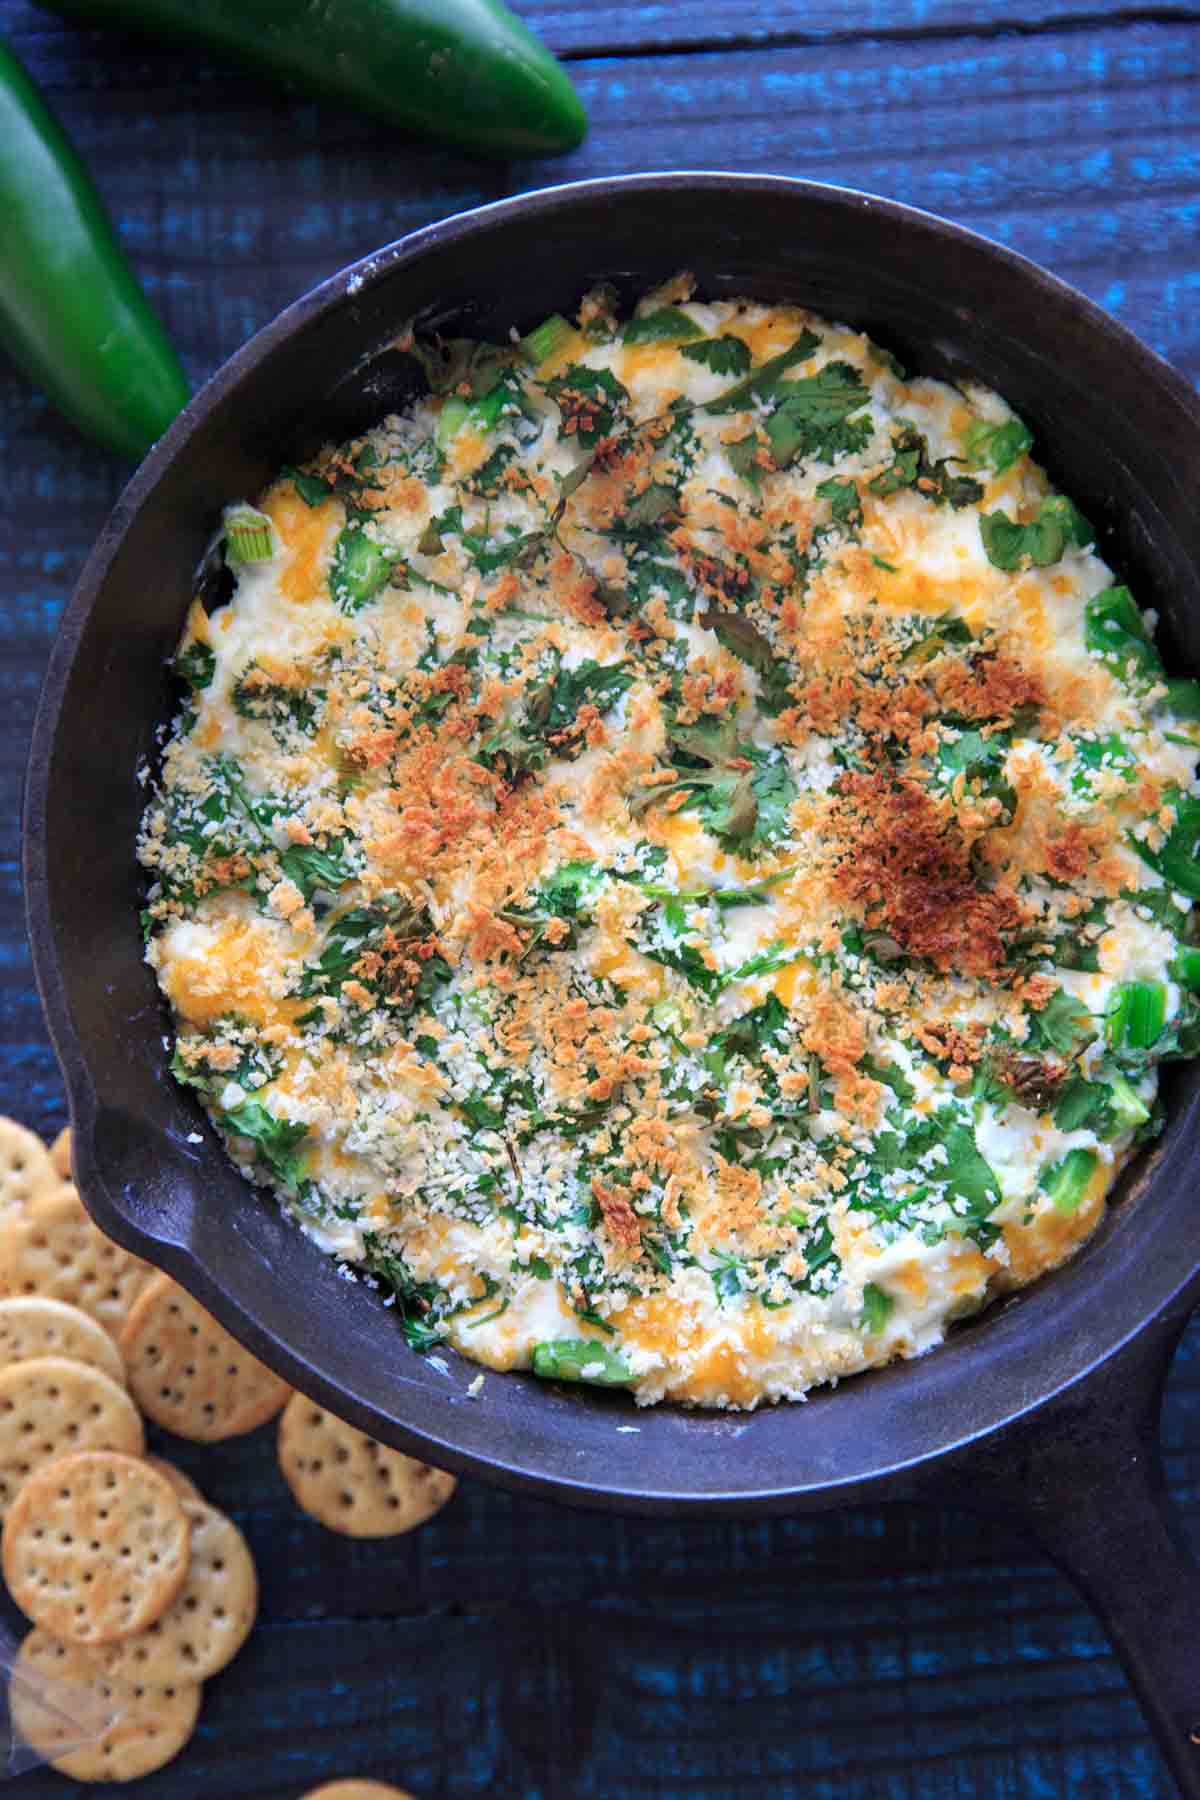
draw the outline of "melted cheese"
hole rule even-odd
[[[1196,1005],[1172,972],[1191,903],[1171,907],[1146,859],[1173,826],[1170,795],[1196,790],[1191,728],[1168,730],[1159,690],[1089,644],[1086,602],[1114,580],[1090,546],[1004,569],[988,554],[988,514],[1027,525],[1051,490],[1027,453],[994,468],[985,431],[1016,426],[995,394],[896,376],[864,337],[793,308],[694,300],[683,276],[642,302],[642,315],[678,305],[707,340],[628,342],[596,302],[538,371],[501,349],[472,357],[452,415],[438,396],[316,460],[309,503],[288,478],[265,494],[276,554],[239,571],[235,601],[211,617],[195,602],[179,648],[196,690],[175,726],[139,846],[151,883],[149,956],[178,1021],[180,1062],[241,1160],[322,1247],[392,1287],[415,1343],[446,1339],[485,1366],[620,1381],[640,1400],[748,1408],[937,1344],[954,1318],[1055,1267],[1091,1234],[1155,1095],[1154,1052],[1118,1067],[1109,1018],[1124,982],[1161,986],[1165,1036],[1194,1028]],[[817,343],[774,377],[762,368],[809,331]]]

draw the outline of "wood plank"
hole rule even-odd
[[[819,7],[806,0],[783,0],[759,10],[738,0],[638,0],[634,5],[611,0],[514,0],[514,9],[550,48],[570,59],[606,54],[635,55],[663,49],[803,46],[874,39],[880,43],[1007,34],[1036,36],[1049,30],[1086,29],[1100,19],[1130,23],[1142,20],[1194,22],[1198,15],[1188,0],[1171,0],[1163,7],[1138,6],[1126,0],[1018,0],[1017,5],[991,0],[825,0]]]
[[[1021,0],[1015,5],[996,0],[826,0],[818,7],[805,0],[777,0],[768,8],[755,9],[743,0],[528,0],[509,0],[512,9],[551,50],[570,61],[601,55],[630,57],[663,50],[765,48],[877,40],[881,43],[999,35],[1037,36],[1049,31],[1086,30],[1100,20],[1121,23],[1172,21],[1193,24],[1200,15],[1191,0],[1167,0],[1161,5],[1140,5],[1124,0]],[[23,55],[38,36],[58,32],[54,18],[24,3],[17,5],[17,39]]]

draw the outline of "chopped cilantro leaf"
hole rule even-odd
[[[716,338],[690,343],[683,346],[682,354],[687,358],[705,366],[715,374],[741,376],[749,370],[751,363],[751,356],[748,345],[741,338],[727,334]]]
[[[1117,584],[1089,598],[1085,606],[1085,641],[1088,649],[1098,656],[1123,678],[1141,682],[1154,681],[1162,675],[1162,665],[1147,625],[1128,588]]]
[[[477,1094],[469,1094],[459,1098],[458,1103],[464,1116],[477,1130],[499,1131],[504,1122],[504,1111],[493,1106],[488,1096]]]
[[[300,498],[311,508],[317,507],[330,497],[334,490],[331,484],[322,477],[285,465],[281,472],[282,478],[290,480]]]
[[[538,553],[545,548],[548,534],[545,529],[522,533],[510,527],[506,536],[495,539],[488,537],[485,532],[460,531],[460,539],[464,549],[481,574],[489,575],[504,567],[526,566],[536,559]]]
[[[1033,437],[1022,421],[1014,415],[1001,423],[994,424],[979,418],[970,424],[963,436],[964,449],[975,461],[976,466],[986,466],[998,475],[1003,474],[1022,456],[1032,448]]]
[[[955,1229],[973,1237],[985,1248],[996,1233],[987,1220],[1002,1196],[994,1172],[978,1149],[972,1129],[951,1107],[944,1107],[931,1117],[920,1122],[903,1136],[888,1130],[877,1135],[871,1160],[881,1172],[923,1172],[928,1167],[928,1180],[944,1185],[948,1199],[962,1203],[962,1209],[955,1207]]]
[[[816,495],[829,501],[834,522],[853,530],[862,525],[863,515],[862,503],[857,485],[850,479],[841,479],[834,477],[820,483],[816,489]]]
[[[227,1131],[254,1143],[258,1155],[285,1189],[294,1196],[299,1190],[302,1176],[302,1163],[296,1152],[308,1134],[308,1127],[301,1123],[292,1123],[277,1117],[260,1101],[250,1099],[231,1109],[220,1114],[220,1120]]]
[[[948,614],[940,618],[904,652],[903,661],[925,663],[949,650],[972,642],[972,632],[964,619]]]
[[[1094,532],[1070,500],[1062,495],[1043,498],[1034,520],[1022,524],[1001,511],[982,514],[979,521],[982,540],[989,562],[1007,572],[1035,566],[1047,566],[1060,560],[1070,547],[1085,548],[1094,541]]]
[[[560,664],[552,681],[530,694],[528,708],[530,719],[543,734],[550,737],[566,732],[573,726],[580,709],[584,704],[594,706],[602,713],[610,710],[634,682],[634,674],[623,664],[601,664],[591,658],[569,669]]]
[[[743,410],[754,402],[776,392],[780,385],[780,379],[789,369],[808,360],[820,345],[819,337],[805,329],[788,349],[769,359],[756,370],[708,403],[704,410],[711,414]]]
[[[625,409],[629,396],[622,383],[609,371],[575,364],[546,384],[546,393],[558,403],[563,419],[565,433],[585,449],[593,448],[601,439],[612,435]]]
[[[667,306],[631,319],[626,325],[622,335],[625,342],[631,344],[666,341],[677,342],[702,337],[701,327],[678,307]]]
[[[616,537],[637,537],[643,535],[648,528],[656,526],[664,519],[678,514],[680,499],[678,492],[672,487],[660,482],[653,482],[629,502],[614,523],[613,532]]]
[[[174,660],[172,667],[177,676],[188,684],[194,692],[207,688],[211,683],[215,671],[216,659],[213,651],[208,645],[194,639]]]
[[[341,839],[331,841],[326,850],[314,845],[290,845],[280,853],[280,863],[286,877],[294,882],[308,903],[319,890],[335,895],[339,888],[354,879],[355,871],[345,858],[346,842]]]
[[[786,661],[776,655],[763,633],[744,615],[711,610],[701,615],[700,623],[714,632],[722,646],[753,668],[758,675],[763,706],[768,713],[776,714],[793,703],[790,691],[793,673]]]
[[[235,711],[240,715],[267,724],[278,742],[284,745],[294,733],[311,734],[316,726],[319,707],[324,702],[325,694],[309,685],[291,686],[271,680],[256,664],[251,664],[239,676],[231,691],[230,698]]]
[[[399,559],[397,555],[384,549],[360,523],[354,522],[344,527],[337,541],[329,577],[330,592],[336,606],[344,614],[353,615],[374,599],[389,583]]]
[[[1193,899],[1200,899],[1200,798],[1171,787],[1164,791],[1163,802],[1174,810],[1175,822],[1165,839],[1155,848],[1136,836],[1131,839],[1132,846],[1141,858],[1170,886]]]
[[[830,462],[840,455],[860,451],[869,442],[873,428],[869,415],[852,418],[866,406],[870,396],[859,372],[846,362],[831,362],[811,377],[779,384],[780,401],[764,423],[776,468],[784,468],[801,458]]]
[[[947,504],[956,509],[975,503],[983,497],[984,488],[971,477],[952,475],[948,467],[953,458],[931,459],[925,438],[913,426],[905,426],[893,439],[893,462],[870,483],[871,492],[882,497],[887,497],[905,488],[913,488],[937,504]]]
[[[539,735],[531,735],[520,720],[509,720],[496,726],[481,739],[476,753],[478,761],[485,767],[502,773],[510,782],[543,769],[548,761],[550,753],[546,744]]]
[[[464,479],[463,484],[469,491],[487,498],[496,498],[505,487],[505,476],[518,454],[516,446],[504,443],[498,446],[478,469]]]
[[[1030,1014],[1027,1042],[1033,1046],[1049,1048],[1066,1057],[1074,1057],[1098,1036],[1098,1026],[1094,1017],[1084,1003],[1077,999],[1064,988],[1059,986],[1040,1010]]]
[[[1003,773],[1010,744],[1006,733],[995,733],[987,738],[977,730],[967,730],[952,739],[943,737],[937,747],[936,771],[939,781],[947,787],[953,787],[960,775],[965,776],[970,792],[980,798],[997,799],[1010,815],[1016,808],[1016,791]]]
[[[364,1233],[364,1263],[368,1271],[389,1286],[397,1298],[395,1308],[405,1340],[414,1351],[426,1354],[448,1335],[439,1310],[445,1296],[435,1282],[418,1283],[399,1251],[386,1249],[375,1234]]]

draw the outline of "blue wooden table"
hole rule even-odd
[[[425,1800],[765,1800],[1023,1800],[1168,1796],[1170,1788],[1110,1649],[1067,1583],[1017,1538],[951,1510],[860,1511],[765,1524],[691,1526],[589,1518],[465,1484],[443,1516],[415,1537],[360,1547],[332,1537],[294,1511],[277,1475],[269,1430],[232,1447],[176,1451],[212,1497],[242,1520],[262,1572],[262,1622],[237,1665],[210,1685],[199,1730],[183,1757],[140,1789],[164,1800],[293,1800],[316,1781],[354,1772],[394,1780]],[[1106,0],[781,0],[760,9],[747,0],[519,0],[519,11],[569,63],[594,124],[588,144],[566,160],[497,165],[398,136],[337,109],[293,101],[195,55],[69,27],[21,0],[0,0],[0,25],[36,75],[96,173],[125,243],[197,383],[293,297],[346,261],[446,213],[546,182],[640,169],[700,166],[773,171],[851,184],[936,210],[1031,255],[1102,302],[1194,380],[1200,375],[1200,12]],[[49,1133],[63,1120],[63,1101],[24,950],[17,858],[19,793],[30,721],[53,627],[90,543],[129,471],[76,438],[6,364],[0,368],[0,1108]],[[1200,1527],[1200,1328],[1192,1327],[1172,1375],[1164,1431],[1170,1482],[1191,1530]],[[6,1790],[32,1800],[83,1790],[41,1771]]]

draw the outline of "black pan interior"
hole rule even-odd
[[[231,1169],[200,1111],[168,1076],[165,1013],[141,952],[133,842],[159,729],[176,699],[164,671],[222,504],[256,491],[280,466],[374,422],[414,391],[416,367],[393,343],[409,318],[457,334],[506,336],[572,304],[594,280],[615,280],[627,300],[681,267],[693,269],[702,292],[795,300],[865,329],[913,370],[994,385],[1030,423],[1049,469],[1099,528],[1104,553],[1160,615],[1169,667],[1200,669],[1200,414],[1185,384],[1104,314],[1022,260],[926,215],[848,192],[769,178],[679,175],[582,184],[502,203],[418,234],[333,279],[258,336],[199,395],[130,485],[88,566],[56,645],[35,735],[27,800],[26,876],[35,961],[72,1100],[83,1191],[104,1228],[169,1269],[269,1363],[378,1437],[520,1487],[627,1509],[769,1510],[844,1498],[975,1438],[1081,1377],[1197,1275],[1200,1075],[1176,1072],[1170,1084],[1171,1123],[1145,1183],[1071,1266],[960,1332],[935,1356],[856,1380],[852,1390],[745,1417],[633,1410],[621,1396],[561,1392],[522,1376],[488,1375],[479,1400],[464,1396],[475,1369],[447,1351],[439,1366],[410,1353],[374,1294],[348,1282]]]

